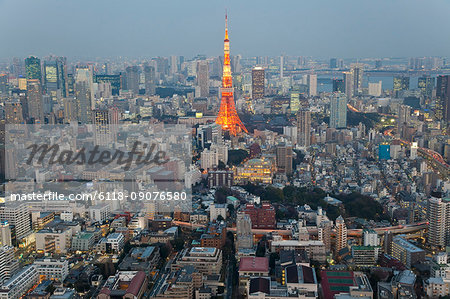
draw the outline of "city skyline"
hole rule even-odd
[[[450,8],[450,3],[445,1],[428,1],[425,7],[418,1],[380,1],[360,4],[356,1],[324,1],[320,3],[309,1],[291,1],[282,6],[264,0],[257,5],[250,2],[226,1],[216,2],[198,1],[191,3],[177,2],[173,3],[136,1],[134,6],[126,7],[115,1],[97,1],[93,3],[68,1],[63,4],[53,0],[16,2],[4,0],[0,2],[0,25],[7,29],[1,38],[7,46],[0,50],[0,59],[15,56],[45,56],[51,54],[76,58],[115,57],[150,57],[170,55],[180,55],[193,56],[197,54],[218,55],[221,51],[221,44],[214,38],[223,31],[217,20],[228,10],[230,19],[230,37],[234,40],[232,52],[246,56],[256,55],[269,56],[279,55],[356,58],[368,57],[447,56],[450,52],[450,42],[441,39],[440,28],[449,28],[450,22],[444,15]],[[21,16],[19,23],[16,16]]]

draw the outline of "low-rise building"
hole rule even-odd
[[[430,298],[434,298],[443,297],[449,295],[449,284],[443,281],[442,277],[438,277],[436,278],[430,278],[426,280],[424,285],[425,291],[428,297]]]
[[[142,271],[121,271],[116,273],[116,275],[109,277],[106,281],[96,299],[128,298],[142,298],[144,294],[147,290],[148,284],[148,280],[146,274]]]
[[[41,259],[35,260],[34,265],[37,271],[40,276],[45,277],[45,279],[54,280],[62,282],[66,278],[69,273],[69,264],[68,260],[64,258],[58,259],[45,258]]]
[[[208,247],[193,247],[183,249],[177,256],[172,265],[172,270],[177,270],[183,267],[188,266],[192,266],[204,275],[219,274],[221,270],[222,266],[222,252],[220,249]]]
[[[72,250],[75,251],[86,251],[91,250],[95,242],[95,237],[94,233],[90,232],[81,232],[72,237]]]
[[[303,241],[299,240],[275,240],[270,243],[271,252],[278,252],[282,250],[293,250],[299,252],[305,251],[310,259],[320,262],[326,262],[326,251],[324,241],[312,240]]]
[[[46,253],[65,253],[71,248],[72,232],[70,228],[60,229],[62,230],[47,229],[43,229],[36,233],[36,251]]]
[[[96,246],[96,250],[100,252],[107,253],[119,253],[121,252],[123,248],[125,243],[123,234],[119,233],[111,233],[106,237],[102,238]]]
[[[33,265],[29,265],[24,267],[3,283],[0,287],[0,299],[18,299],[22,297],[32,286],[38,283],[39,277],[38,273]]]

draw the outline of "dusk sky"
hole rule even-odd
[[[339,0],[251,1],[233,0],[229,1],[209,0],[166,0],[162,1],[134,0],[127,1],[105,0],[0,0],[0,58],[21,57],[30,55],[45,56],[50,54],[82,58],[105,57],[147,57],[178,55],[189,57],[199,54],[217,56],[222,54],[225,8],[228,8],[231,46],[231,54],[248,56],[285,55],[349,58],[353,57],[450,56],[450,0]]]

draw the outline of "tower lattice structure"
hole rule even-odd
[[[231,67],[230,58],[230,51],[228,34],[227,19],[227,14],[225,17],[225,28],[224,51],[223,74],[222,79],[221,96],[221,100],[220,109],[218,115],[216,119],[216,123],[220,125],[224,131],[228,131],[231,135],[235,136],[239,133],[243,131],[249,133],[240,119],[237,113],[234,100],[234,93],[232,85]]]

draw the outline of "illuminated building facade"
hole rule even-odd
[[[239,133],[243,131],[249,133],[240,119],[237,113],[234,100],[234,93],[232,84],[232,80],[230,58],[229,40],[228,36],[227,19],[226,15],[226,24],[224,44],[224,53],[223,72],[221,92],[221,101],[219,113],[216,120],[217,124],[221,125],[224,131],[228,131],[231,135],[235,136]]]
[[[260,99],[264,97],[265,89],[265,83],[264,85],[265,79],[265,70],[261,67],[256,67],[252,69],[252,98],[253,100]]]
[[[41,70],[41,62],[39,58],[31,56],[31,57],[25,59],[26,79],[30,79],[39,80],[40,83],[42,79]]]
[[[270,160],[264,159],[251,159],[244,163],[243,165],[236,168],[235,181],[237,184],[249,182],[257,182],[265,184],[272,184],[272,178],[274,170],[274,165]]]

